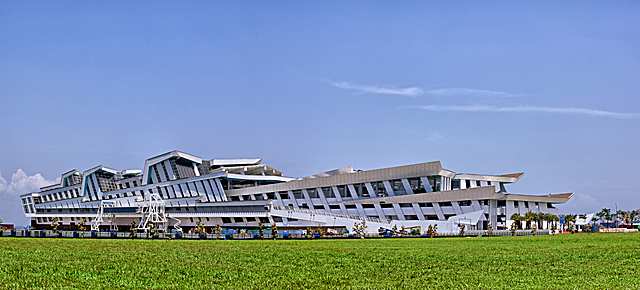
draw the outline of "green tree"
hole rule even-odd
[[[519,221],[518,223],[514,222],[513,224],[512,222],[510,229],[512,236],[515,236],[517,231],[519,227],[518,228]]]
[[[626,224],[626,219],[628,219],[628,214],[626,211],[622,210],[617,210],[615,214],[616,224],[617,226],[618,222],[618,221],[622,221],[621,222]]]
[[[437,225],[429,225],[428,230],[427,228],[427,233],[431,239],[436,236],[437,236]]]
[[[513,221],[512,226],[512,228],[514,224],[516,229],[521,229],[521,222],[523,221],[523,217],[517,213],[515,213],[511,215],[510,219]]]
[[[545,219],[547,222],[548,229],[549,229],[554,232],[557,230],[557,222],[559,221],[559,217],[556,215],[551,213],[547,213],[546,215],[545,213]]]
[[[538,213],[537,214],[537,227],[538,229],[542,229],[543,223],[544,220],[545,222],[546,215],[544,213],[540,212]]]
[[[611,214],[611,210],[608,208],[604,208],[595,215],[600,218],[603,222],[608,223],[610,222],[612,216]]]
[[[565,216],[565,224],[568,230],[573,233],[575,229],[574,228],[576,219],[576,215],[573,215],[569,214]]]
[[[631,212],[630,210],[628,214],[629,218],[629,224],[633,224],[636,219],[638,219],[639,215],[639,211],[637,210],[632,210]]]
[[[52,227],[53,232],[57,234],[59,230],[60,223],[60,219],[58,217],[54,217],[51,224],[51,229]]]
[[[362,239],[366,238],[365,237],[365,232],[368,226],[367,227],[366,222],[367,221],[363,220],[361,222],[354,224],[353,228],[352,229],[354,233]]]
[[[531,225],[533,221],[535,221],[537,218],[537,214],[534,213],[530,211],[525,214],[524,219],[526,223],[526,229],[529,230],[531,229]]]

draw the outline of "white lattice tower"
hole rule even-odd
[[[164,231],[167,221],[167,217],[165,211],[165,203],[162,199],[158,193],[150,193],[145,199],[142,203],[138,212],[141,214],[140,222],[137,228],[139,230],[147,231],[151,229],[151,224],[160,231]]]
[[[104,223],[104,208],[107,207],[113,207],[115,203],[112,201],[101,200],[96,216],[92,222],[91,225],[91,230],[94,231],[99,231],[99,228],[102,223]]]

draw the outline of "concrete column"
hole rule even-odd
[[[388,196],[395,196],[395,194],[392,187],[391,186],[390,182],[388,180],[384,180],[386,181],[383,181],[384,186]]]
[[[439,202],[432,202],[433,207],[434,211],[438,217],[439,220],[446,220],[443,212],[441,208],[438,203]]]
[[[299,209],[298,201],[297,200],[293,194],[292,191],[287,191],[289,198],[289,199],[293,201],[293,206],[295,209]]]
[[[497,200],[489,200],[489,221],[492,227],[495,229],[497,228]]]
[[[348,192],[349,190],[350,196],[354,199],[359,199],[359,195],[358,197],[357,192],[354,187],[353,184],[348,184],[347,187]]]
[[[395,203],[392,203],[394,211],[399,220],[405,220],[405,217],[403,212],[399,205],[400,204],[393,202]]]
[[[408,180],[409,179],[403,178],[401,181],[405,190],[406,193],[409,194],[414,194],[414,193]]]
[[[322,202],[326,211],[330,211],[331,209],[323,190],[319,187],[315,189],[317,191]]]
[[[418,220],[426,220],[425,216],[424,216],[423,212],[418,203],[412,203],[412,206],[418,218]]]
[[[370,182],[366,182],[368,183],[365,183],[365,186],[368,192],[370,197],[373,198],[373,197],[377,197],[377,193],[373,190],[373,188]]]
[[[386,216],[379,203],[375,202],[374,205],[376,211],[380,219],[384,221],[385,219],[386,221]]]
[[[301,191],[303,195],[303,197],[307,204],[309,208],[313,210],[314,209],[314,205],[312,200],[309,195],[306,189],[302,189]]]
[[[464,213],[463,212],[458,202],[459,201],[452,201],[451,203],[455,213],[457,214],[455,215],[459,215]]]
[[[281,197],[279,192],[274,192],[274,194],[276,198],[275,202],[277,206],[286,206],[284,202]]]
[[[344,214],[348,214],[348,212],[344,204],[342,199],[336,186],[332,186],[331,188],[333,191],[334,195],[335,195],[339,205],[342,213]]]
[[[422,182],[426,192],[432,192],[432,186],[429,181],[428,178],[429,177],[420,177],[420,178]]]

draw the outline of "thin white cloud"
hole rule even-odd
[[[412,108],[437,112],[482,112],[505,113],[545,113],[560,114],[583,115],[621,119],[629,119],[638,117],[640,115],[636,113],[626,113],[601,110],[584,108],[566,107],[552,107],[530,106],[512,106],[504,107],[489,105],[427,105],[423,106],[411,106],[408,108]]]
[[[514,94],[506,92],[489,90],[478,89],[466,88],[442,88],[438,89],[432,89],[425,92],[427,95],[442,96],[455,96],[478,97],[486,97],[507,98],[523,96],[522,94]]]
[[[362,93],[376,94],[389,95],[396,95],[412,97],[423,95],[424,93],[423,89],[416,87],[387,87],[371,85],[366,85],[356,84],[348,82],[331,82],[332,86],[343,89],[350,90]]]
[[[361,93],[387,95],[395,95],[413,97],[426,95],[430,96],[451,97],[482,97],[505,98],[524,96],[521,94],[515,94],[506,92],[490,90],[467,88],[442,88],[426,90],[420,87],[414,86],[401,87],[391,86],[369,85],[359,84],[343,81],[341,82],[328,82],[333,86],[342,89],[349,90]]]

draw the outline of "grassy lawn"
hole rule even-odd
[[[577,234],[558,236],[473,238],[285,241],[185,241],[54,239],[0,238],[0,288],[259,288],[326,288],[330,287],[423,288],[427,287],[450,288],[640,288],[640,234]]]

